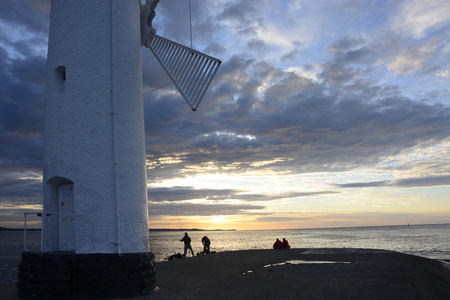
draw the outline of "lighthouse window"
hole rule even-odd
[[[59,67],[55,68],[55,86],[58,91],[62,93],[63,92],[64,92],[66,77],[66,67],[64,66],[57,66]]]

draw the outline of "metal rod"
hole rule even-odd
[[[174,78],[179,79],[182,66],[183,66],[184,58],[186,56],[186,52],[184,49],[180,48],[178,48],[178,53],[177,53],[175,61],[173,65],[173,74]]]
[[[25,252],[29,252],[26,246],[27,237],[26,236],[26,221],[27,213],[24,213],[24,250]]]
[[[115,84],[116,80],[115,75],[115,0],[111,0],[111,5],[111,71],[111,104],[112,128],[113,132],[112,136],[113,142],[113,152],[114,192],[116,216],[115,215],[116,231],[116,249],[118,254],[122,256],[121,246],[120,223],[120,202],[118,164],[118,148],[117,123],[116,100],[116,91]]]
[[[196,104],[197,108],[200,103],[208,88],[214,77],[217,72],[220,65],[220,63],[216,65],[210,77],[206,83],[204,87],[204,89],[202,93],[201,93],[199,97],[199,102]]]
[[[193,98],[197,100],[202,90],[202,87],[204,87],[204,84],[207,80],[210,74],[210,70],[213,65],[213,62],[209,60],[207,63],[207,64],[204,69],[204,76],[202,76],[199,78],[199,82],[195,91],[193,91]],[[194,105],[195,107],[195,104]]]
[[[195,111],[202,99],[205,93],[220,65],[222,61],[192,49],[158,36],[154,35],[152,40],[145,44],[152,51],[159,62],[180,93],[191,108]]]
[[[201,57],[200,59],[196,59],[195,62],[195,64],[191,70],[191,71],[189,74],[189,79],[187,82],[186,90],[187,94],[188,94],[191,89],[193,83],[194,83],[196,75],[195,77],[195,75],[200,68],[201,64],[202,64],[203,58]]]
[[[44,249],[45,249],[44,244],[44,223],[43,219],[44,215],[42,214],[41,214],[41,252],[45,252]],[[38,213],[37,215],[39,215]]]
[[[202,62],[200,67],[199,70],[195,76],[195,80],[191,89],[189,93],[194,102],[196,98],[195,95],[197,94],[197,90],[202,87],[201,86],[206,73],[207,76],[206,70],[209,62],[205,57]]]

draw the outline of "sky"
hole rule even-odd
[[[450,223],[450,19],[450,2],[446,0],[223,0],[160,0],[152,24],[159,35],[216,57],[223,62],[198,110],[193,113],[173,85],[149,50],[142,46],[144,99],[150,228],[188,228],[254,230]],[[42,147],[46,60],[50,7],[49,0],[3,0],[0,15],[0,227],[23,227],[23,212],[42,211]],[[28,216],[28,226],[39,226],[40,218]]]

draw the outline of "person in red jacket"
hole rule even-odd
[[[276,241],[273,246],[274,249],[281,249],[283,248],[283,244],[277,237]]]
[[[282,245],[283,247],[281,248],[286,249],[290,249],[290,246],[288,242],[284,237],[283,240]]]

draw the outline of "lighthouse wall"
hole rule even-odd
[[[140,3],[136,0],[52,0],[47,69],[47,90],[45,106],[44,151],[43,181],[44,189],[44,213],[43,223],[44,251],[72,251],[76,253],[135,253],[148,251],[148,220],[146,177],[145,144],[140,46]]]

